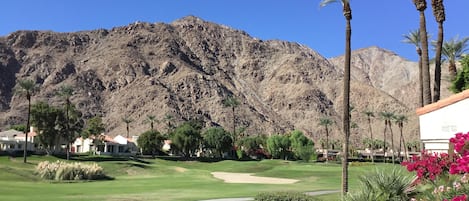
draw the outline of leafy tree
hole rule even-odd
[[[427,6],[426,0],[413,0],[414,5],[415,4],[416,8],[419,12],[420,16],[420,39],[422,51],[422,69],[423,91],[423,99],[424,105],[426,105],[432,103],[432,98],[431,94],[430,81],[429,59],[428,50],[428,36],[426,28],[425,13]]]
[[[422,107],[424,106],[423,97],[423,74],[422,70],[423,66],[422,61],[422,52],[420,40],[420,29],[418,29],[410,32],[407,35],[403,35],[405,39],[402,41],[405,43],[413,44],[415,46],[417,53],[419,57],[418,65],[419,67],[419,106]]]
[[[126,129],[127,133],[126,137],[129,138],[129,128],[130,128],[129,126],[132,121],[133,123],[133,119],[130,119],[132,118],[125,116],[127,117],[123,117],[122,120],[126,125]]]
[[[236,143],[237,138],[236,131],[236,118],[235,109],[239,106],[240,102],[235,98],[236,97],[230,96],[223,101],[223,105],[226,107],[227,107],[231,108],[232,112],[232,118],[233,116],[232,123],[233,128],[232,133],[233,139],[233,143]]]
[[[60,139],[59,130],[58,125],[57,127],[57,122],[62,120],[63,122],[64,117],[64,113],[59,109],[52,106],[44,102],[39,102],[31,106],[31,120],[33,125],[38,129],[39,133],[38,138],[40,142],[46,150],[49,155],[52,150],[57,148],[57,144]]]
[[[28,130],[26,126],[27,125],[22,124],[19,124],[15,125],[11,125],[9,129],[12,129],[23,132],[27,132]]]
[[[16,87],[16,92],[21,95],[25,96],[28,102],[28,112],[26,128],[25,133],[25,137],[23,158],[23,162],[27,164],[27,150],[28,134],[30,126],[31,108],[31,98],[36,91],[38,90],[38,86],[36,85],[34,81],[27,79],[23,80],[19,80],[18,85]]]
[[[69,150],[70,144],[72,144],[76,139],[76,138],[80,136],[83,130],[84,124],[84,122],[82,118],[82,113],[76,109],[75,105],[71,105],[68,112],[68,120],[63,118],[59,119],[56,126],[58,126],[59,132],[60,133],[65,133],[66,135],[62,137],[67,143],[67,157],[69,157]],[[62,115],[62,116],[66,117],[66,114]],[[63,112],[65,111],[61,110],[63,114]],[[66,129],[67,131],[64,130]]]
[[[373,142],[373,135],[371,123],[371,118],[374,118],[375,117],[373,112],[371,111],[365,111],[364,113],[367,117],[368,124],[369,126],[370,138],[370,142],[372,142]],[[371,160],[373,164],[374,162],[374,150],[372,144],[373,143],[371,143],[366,147],[370,148],[371,156]]]
[[[73,88],[67,85],[62,85],[59,90],[57,94],[60,98],[62,98],[65,103],[65,107],[64,105],[65,111],[65,119],[63,132],[64,132],[67,139],[70,139],[72,135],[68,132],[70,132],[70,120],[69,122],[70,117],[69,112],[71,105],[71,100],[70,100],[73,94]],[[70,156],[70,140],[67,140],[66,150],[67,156],[67,160],[69,160]]]
[[[142,153],[151,153],[152,157],[154,157],[156,152],[163,146],[164,139],[163,137],[158,131],[154,130],[150,130],[141,134],[137,140],[137,142],[138,146],[142,149]]]
[[[250,156],[261,157],[265,157],[267,156],[265,152],[264,151],[264,146],[266,145],[266,141],[267,139],[265,135],[257,135],[255,136],[249,136],[241,138],[237,143],[238,147],[248,155]]]
[[[331,3],[336,2],[341,2],[343,9],[343,14],[345,18],[346,22],[345,33],[345,50],[344,69],[343,108],[343,121],[344,141],[342,163],[342,195],[345,195],[348,191],[348,155],[350,131],[350,115],[349,111],[350,105],[350,80],[351,58],[351,27],[352,13],[350,4],[350,0],[321,0],[320,6],[325,6]]]
[[[230,134],[222,128],[220,127],[212,127],[208,129],[203,133],[203,137],[204,143],[206,147],[207,148],[211,149],[218,153],[218,157],[222,157],[223,153],[223,152],[230,151],[232,147],[233,141]]]
[[[320,126],[324,126],[325,131],[326,135],[326,139],[325,144],[326,144],[325,148],[328,149],[329,149],[329,130],[328,126],[332,125],[333,123],[334,122],[330,119],[325,117],[326,118],[320,118],[319,126],[320,124]]]
[[[296,130],[291,133],[290,137],[291,147],[292,152],[294,153],[296,157],[303,160],[307,162],[310,160],[313,153],[314,142],[310,139],[305,136],[301,131]]]
[[[95,137],[93,141],[93,144],[96,145],[102,143],[102,141],[105,139],[102,139],[100,134],[104,132],[105,130],[105,126],[102,121],[102,118],[98,116],[96,116],[87,120],[85,129],[84,130],[82,133],[82,139],[90,137],[92,135],[96,136]],[[90,151],[91,149],[91,143],[90,145]]]
[[[195,128],[191,123],[185,122],[174,130],[172,138],[172,142],[178,150],[180,150],[185,157],[189,157],[193,154],[194,154],[196,150],[199,146],[199,143],[201,139],[200,129]]]
[[[457,74],[451,85],[450,90],[454,93],[458,93],[467,89],[469,89],[469,56],[464,56],[461,61],[462,69]]]
[[[147,117],[144,122],[145,123],[149,123],[150,125],[150,130],[154,130],[154,123],[157,123],[158,121],[155,115],[147,115]]]
[[[102,121],[102,118],[98,116],[96,116],[87,120],[86,127],[83,133],[82,132],[84,138],[90,137],[92,135],[96,135],[96,136],[104,132],[105,130],[105,126]]]
[[[290,152],[290,148],[291,144],[289,137],[285,135],[272,135],[266,140],[267,148],[268,152],[272,155],[273,158],[282,158],[286,161]]]
[[[435,58],[434,87],[433,102],[437,102],[440,98],[441,73],[441,58],[442,54],[443,36],[443,23],[445,20],[445,11],[444,7],[443,0],[431,0],[432,4],[433,16],[434,14],[435,19],[438,24],[438,36],[437,40],[435,44],[436,47]]]

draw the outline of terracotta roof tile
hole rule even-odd
[[[441,100],[435,103],[433,103],[417,109],[416,112],[419,116],[432,112],[439,109],[455,103],[463,100],[469,98],[469,89],[456,94],[455,94],[447,98]]]

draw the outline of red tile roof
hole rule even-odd
[[[419,116],[429,113],[442,108],[450,105],[455,103],[466,99],[469,98],[469,89],[456,94],[455,94],[447,98],[441,100],[435,103],[433,103],[417,109],[416,112]]]

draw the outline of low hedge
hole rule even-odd
[[[312,196],[310,196],[300,192],[268,192],[266,193],[259,193],[255,198],[256,201],[320,201],[320,200]]]

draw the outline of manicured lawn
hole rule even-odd
[[[118,161],[106,161],[98,162],[104,169],[108,175],[115,178],[114,180],[102,181],[61,183],[41,180],[33,174],[35,165],[44,160],[54,161],[58,158],[35,156],[28,158],[29,164],[22,164],[22,158],[15,158],[11,160],[3,155],[0,159],[0,200],[113,200],[166,200],[185,201],[229,197],[254,197],[258,192],[273,191],[299,191],[340,190],[341,176],[341,166],[337,164],[325,164],[294,162],[277,160],[251,161],[246,162],[234,161],[225,161],[209,163],[205,162],[183,161],[172,161],[157,159],[144,160],[149,163],[122,160]],[[294,184],[279,185],[270,184],[229,184],[213,177],[210,173],[214,171],[253,173],[257,176],[265,176],[297,179],[301,181]],[[362,166],[350,166],[350,189],[356,188],[357,176],[375,168],[390,168],[392,165],[364,165]],[[340,194],[318,196],[325,200],[338,199]]]

